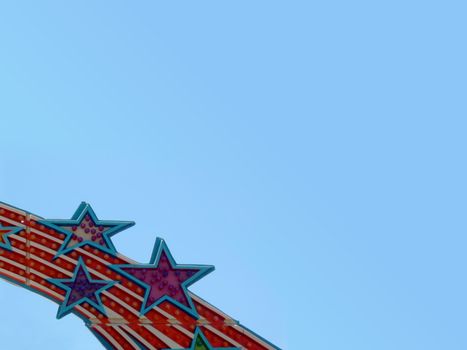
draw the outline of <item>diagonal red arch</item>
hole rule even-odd
[[[106,348],[123,350],[142,349],[155,350],[169,348],[189,348],[197,326],[201,329],[214,348],[230,348],[234,347],[251,350],[274,350],[278,348],[241,325],[236,321],[196,295],[190,292],[200,318],[196,319],[174,305],[166,302],[155,307],[142,317],[139,312],[143,300],[144,290],[133,282],[109,267],[113,264],[135,264],[131,259],[120,254],[114,256],[89,246],[84,246],[54,259],[65,238],[63,234],[39,223],[43,218],[0,202],[0,223],[4,226],[15,226],[23,228],[21,232],[10,236],[11,250],[0,247],[0,277],[48,298],[58,304],[64,300],[65,292],[47,280],[53,278],[71,278],[80,257],[84,260],[93,278],[119,282],[115,287],[103,292],[101,298],[106,311],[106,316],[86,303],[76,306],[73,312],[84,321],[89,330],[97,337]]]

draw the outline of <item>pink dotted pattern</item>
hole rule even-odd
[[[109,228],[102,226],[97,226],[90,216],[91,215],[86,215],[79,225],[73,226],[64,226],[64,228],[72,232],[72,236],[66,248],[74,247],[73,246],[84,241],[88,240],[109,248],[104,239],[103,233],[109,229]]]

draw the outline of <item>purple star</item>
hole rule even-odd
[[[163,239],[157,238],[150,264],[140,264],[113,265],[112,267],[146,289],[143,305],[142,303],[141,313],[144,314],[154,307],[166,300],[171,302],[188,313],[196,317],[197,313],[193,303],[188,293],[187,287],[214,269],[214,267],[207,265],[180,265],[175,262]]]
[[[153,304],[163,297],[168,296],[189,308],[190,306],[187,297],[184,292],[182,284],[195,274],[201,270],[197,269],[176,269],[171,265],[165,252],[162,252],[158,267],[145,267],[123,268],[121,269],[133,276],[140,281],[149,286],[149,292],[147,300],[147,304]]]
[[[79,258],[78,263],[74,271],[73,277],[70,279],[50,279],[49,281],[63,289],[67,292],[65,298],[58,311],[57,318],[60,318],[73,311],[74,307],[84,302],[87,302],[102,313],[105,314],[105,310],[100,299],[100,293],[114,285],[116,281],[98,280],[92,279],[81,257]]]
[[[98,301],[96,295],[96,293],[104,286],[102,285],[107,283],[105,281],[97,282],[91,282],[91,280],[87,278],[86,273],[83,267],[79,266],[77,271],[76,276],[74,281],[66,282],[61,282],[67,286],[71,289],[68,300],[66,306],[72,304],[81,299],[87,298],[96,303],[97,305]]]

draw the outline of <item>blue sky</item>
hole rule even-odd
[[[164,238],[178,263],[213,264],[217,269],[190,289],[284,349],[354,350],[463,350],[467,348],[466,218],[466,96],[465,3],[460,1],[302,1],[195,1],[190,2],[122,1],[20,1],[0,4],[0,115],[1,125],[0,199],[48,218],[69,218],[82,200],[90,202],[101,219],[135,220],[136,226],[112,238],[119,251],[141,262],[148,262],[156,236]],[[71,349],[101,349],[98,343],[74,315],[55,321],[57,305],[5,282],[0,284],[1,325],[0,336],[7,349]]]

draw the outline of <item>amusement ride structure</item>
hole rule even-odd
[[[106,349],[128,350],[132,349],[151,350],[170,349],[205,350],[236,349],[259,350],[275,350],[279,349],[187,289],[192,284],[213,270],[213,266],[180,264],[176,262],[164,240],[157,238],[149,264],[140,264],[117,252],[111,240],[113,235],[133,225],[134,222],[99,220],[89,204],[82,202],[70,220],[49,220],[0,202],[0,277],[45,297],[58,304],[57,319],[72,313],[81,318],[90,331],[96,336]]]

